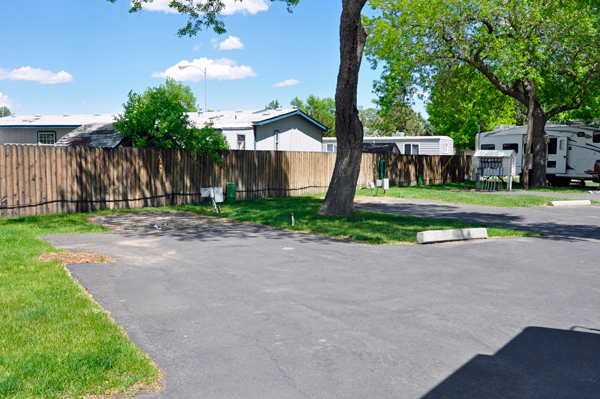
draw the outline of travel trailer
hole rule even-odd
[[[600,160],[600,129],[580,124],[567,125],[561,124],[547,124],[545,130],[550,139],[547,149],[547,163],[546,172],[548,181],[551,185],[560,186],[569,185],[573,178],[583,182],[592,178],[587,172],[593,171],[596,161]],[[523,154],[527,136],[527,126],[500,126],[495,131],[478,134],[476,138],[476,149],[481,150],[515,150],[517,157],[517,174],[521,175],[525,160]]]

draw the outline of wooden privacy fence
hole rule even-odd
[[[245,199],[288,196],[326,192],[334,168],[336,153],[256,151],[227,151],[222,154],[223,164],[213,164],[207,157],[195,157],[185,150],[150,148],[120,148],[116,149],[19,145],[0,145],[0,213],[4,216],[87,212],[102,209],[121,209],[195,203],[201,202],[201,187],[226,187],[226,182],[235,182],[237,199]],[[358,187],[365,187],[377,177],[380,158],[387,160],[390,185],[415,185],[418,175],[423,175],[426,184],[434,178],[449,160],[450,156],[403,156],[364,154],[358,183]],[[472,165],[469,157],[454,157],[437,182],[461,181]]]

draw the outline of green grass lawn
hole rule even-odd
[[[528,207],[546,205],[550,201],[556,201],[567,200],[564,198],[559,198],[524,195],[510,195],[499,193],[495,194],[470,191],[466,191],[464,183],[449,183],[426,186],[392,187],[387,191],[386,196],[398,198],[421,199],[463,204],[512,208],[517,207]],[[370,189],[357,190],[357,196],[371,196]],[[466,188],[475,189],[475,183],[468,183]],[[383,196],[383,190],[377,190],[378,196]]]
[[[148,208],[147,211],[156,210],[176,210],[193,212],[197,214],[224,217],[243,222],[248,222],[290,230],[346,239],[367,244],[385,244],[408,243],[416,242],[416,236],[418,232],[428,230],[437,230],[479,227],[487,227],[479,224],[472,224],[446,220],[437,220],[414,217],[373,212],[358,211],[355,215],[345,216],[326,217],[315,214],[323,200],[318,196],[301,196],[297,197],[263,199],[240,201],[222,204],[222,213],[219,215],[214,212],[204,212],[205,206],[189,205],[161,208]],[[523,236],[541,236],[538,234],[488,226],[488,235],[492,237]],[[292,212],[296,220],[296,225],[292,228],[291,219]]]
[[[108,230],[100,226],[89,224],[84,215],[48,216],[8,218],[0,218],[0,398],[74,398],[125,390],[134,384],[140,382],[148,386],[155,384],[162,374],[146,355],[128,339],[122,330],[98,304],[94,302],[84,289],[72,279],[60,261],[44,263],[37,260],[38,255],[48,252],[57,252],[56,248],[36,237],[49,234],[103,232]]]

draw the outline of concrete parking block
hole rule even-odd
[[[420,244],[425,244],[441,242],[478,239],[488,239],[487,228],[472,228],[470,229],[440,230],[419,232],[417,235],[417,242]]]
[[[571,206],[586,206],[591,205],[591,201],[589,200],[572,200],[568,201],[551,201],[547,204],[550,206],[558,207]]]

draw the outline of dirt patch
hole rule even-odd
[[[187,212],[129,212],[104,215],[95,215],[88,218],[91,223],[100,224],[115,231],[137,231],[160,230],[187,229],[191,228],[202,229],[213,228],[229,224],[236,223],[230,220],[213,217],[200,216]]]
[[[106,262],[110,263],[114,263],[116,261],[111,258],[105,255],[94,254],[86,253],[47,253],[39,256],[39,260],[43,262],[47,262],[52,261],[58,259],[63,260],[67,264],[94,263],[102,263]]]

